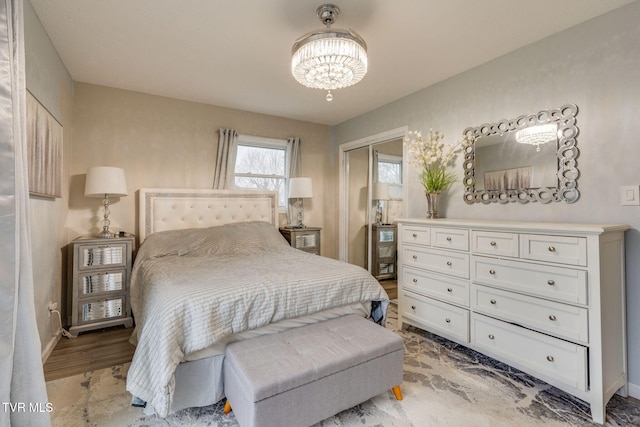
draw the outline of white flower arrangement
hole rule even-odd
[[[444,134],[437,132],[434,133],[431,128],[427,137],[423,137],[421,131],[410,131],[406,137],[404,142],[407,147],[409,158],[409,163],[417,169],[420,173],[420,181],[424,188],[426,193],[439,193],[446,190],[457,179],[456,174],[447,170],[447,167],[452,164],[456,157],[458,152],[467,147],[473,142],[465,137],[462,141],[454,145],[446,145],[440,141],[444,138]]]

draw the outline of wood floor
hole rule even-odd
[[[76,338],[70,339],[63,336],[47,360],[44,366],[45,380],[49,381],[113,366],[131,361],[135,348],[128,341],[133,329],[121,327],[110,328],[82,333]],[[380,282],[391,300],[397,299],[397,280],[381,280]]]
[[[71,376],[128,362],[132,360],[135,347],[128,342],[133,329],[122,327],[110,328],[82,333],[76,338],[70,339],[63,336],[47,360],[44,366],[45,380],[48,381]]]

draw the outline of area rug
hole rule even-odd
[[[405,341],[403,400],[398,402],[390,391],[323,421],[316,426],[408,427],[447,426],[519,426],[592,426],[590,412],[587,404],[541,381],[469,349],[413,327],[406,327],[397,332]],[[164,419],[154,416],[145,416],[140,408],[131,407],[131,398],[125,388],[128,363],[83,374],[48,382],[49,401],[53,404],[53,426],[107,426],[111,427],[194,426],[230,427],[238,425],[233,412],[227,415],[223,414],[223,402],[208,407],[187,409],[173,414]],[[640,405],[636,400],[614,396],[607,406],[607,426],[640,426]],[[395,330],[395,306],[390,309],[388,328]]]

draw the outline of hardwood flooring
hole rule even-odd
[[[128,342],[133,329],[122,327],[110,328],[82,333],[76,338],[71,338],[62,337],[47,360],[44,366],[45,380],[48,381],[71,376],[132,361],[135,346]]]
[[[388,294],[390,300],[394,300],[398,298],[397,281],[396,279],[388,279],[386,280],[381,280],[380,283]]]

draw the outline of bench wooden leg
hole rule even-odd
[[[399,385],[392,388],[393,393],[397,400],[401,401],[403,398],[400,386]]]
[[[223,412],[224,414],[228,414],[232,409],[229,400],[227,400],[224,407]]]

